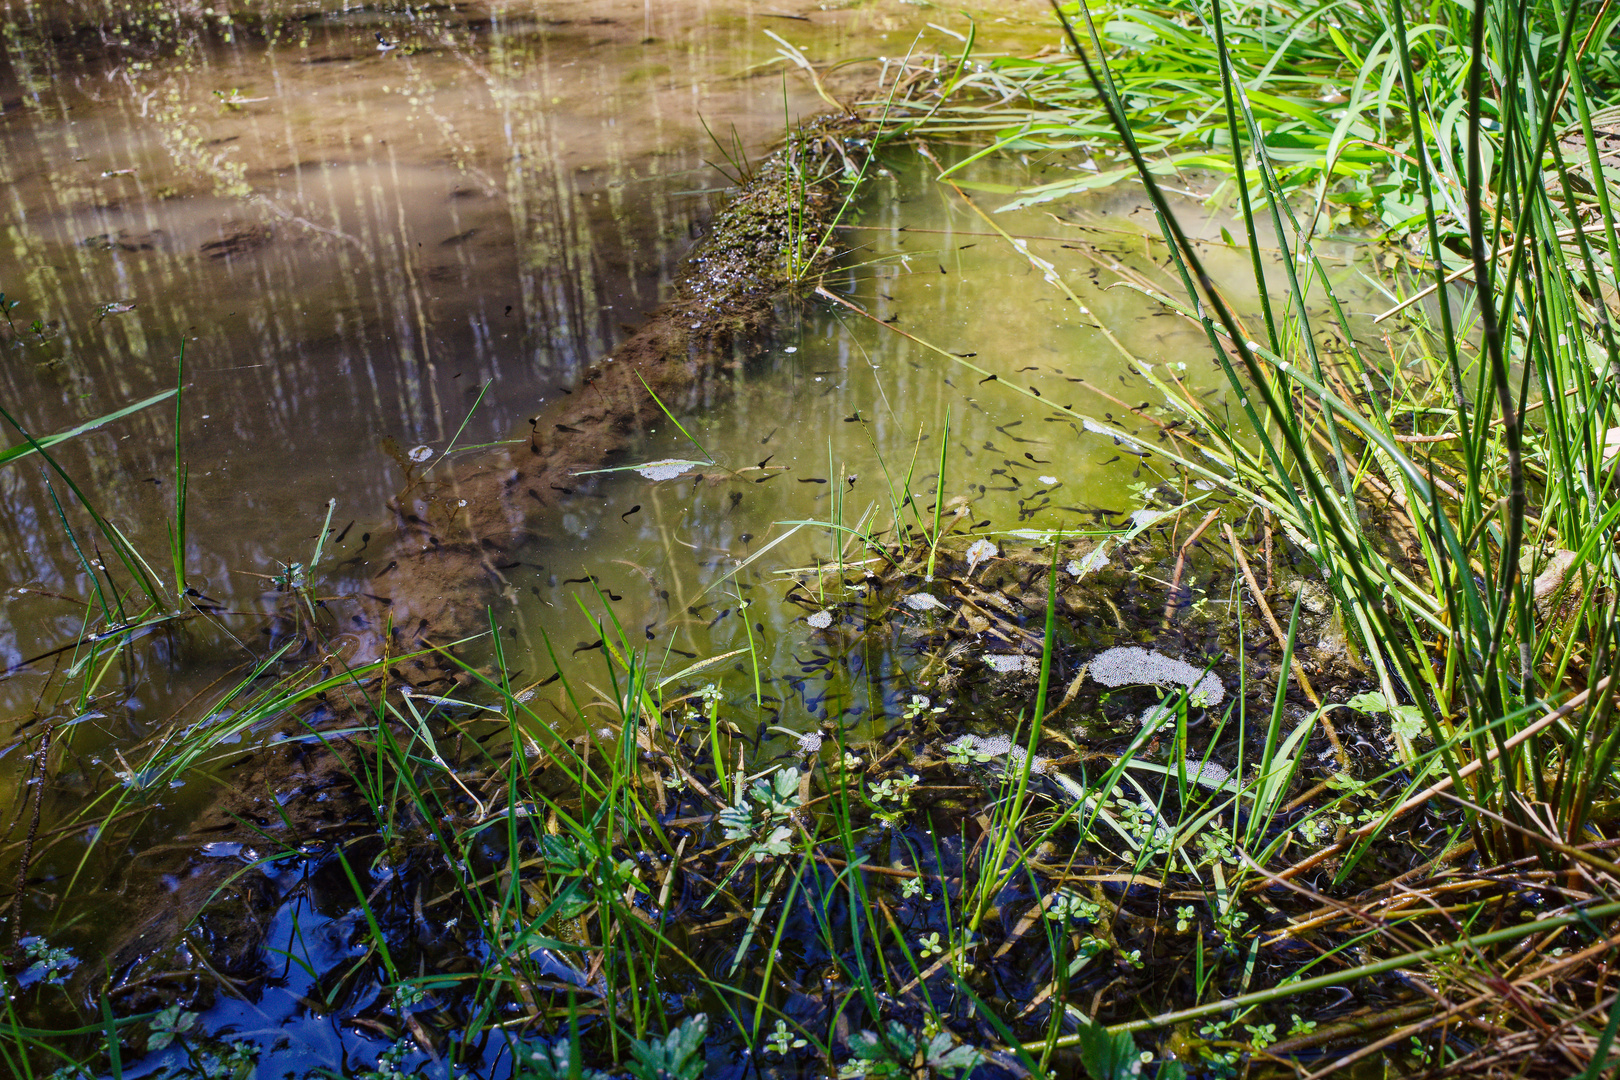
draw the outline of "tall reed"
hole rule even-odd
[[[1414,331],[1399,348],[1350,318],[1315,250],[1321,203],[1299,207],[1254,102],[1268,73],[1228,40],[1228,6],[1218,2],[1190,17],[1207,29],[1219,70],[1219,105],[1257,291],[1264,329],[1249,328],[1225,299],[1166,199],[1089,8],[1060,11],[1073,53],[1066,77],[1085,80],[1141,177],[1187,294],[1175,308],[1201,325],[1247,417],[1246,431],[1236,432],[1173,377],[1141,366],[1173,406],[1198,422],[1229,482],[1275,519],[1321,566],[1381,681],[1392,721],[1410,758],[1413,708],[1440,754],[1434,759],[1467,803],[1481,845],[1503,857],[1534,850],[1546,856],[1581,837],[1620,743],[1613,725],[1617,579],[1616,417],[1615,267],[1620,264],[1610,191],[1592,121],[1593,46],[1611,33],[1616,15],[1547,5],[1437,5],[1415,33],[1399,0],[1354,9],[1382,26],[1363,62],[1387,68],[1387,94],[1346,108],[1401,113],[1420,188],[1414,237],[1425,244],[1433,298],[1407,309]],[[1261,254],[1267,232],[1282,251],[1280,282]],[[1331,361],[1319,344],[1332,333],[1347,347]],[[1329,145],[1317,161],[1325,178],[1336,155]],[[1447,283],[1460,262],[1470,285]]]

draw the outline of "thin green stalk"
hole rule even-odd
[[[932,583],[936,554],[941,535],[941,521],[942,507],[945,500],[945,482],[951,418],[951,407],[947,405],[944,426],[941,435],[941,444],[933,519],[933,528],[924,580]]]
[[[1056,626],[1058,554],[1061,548],[1061,533],[1052,543],[1052,561],[1049,569],[1046,610],[1039,677],[1026,747],[1014,781],[1014,789],[988,863],[990,870],[981,880],[967,923],[969,932],[977,931],[994,898],[1016,871],[1016,866],[1004,867],[1007,855],[1014,841],[1018,825],[1022,822],[1029,792],[1029,779],[1044,729],[1045,705],[1049,687]]]
[[[1330,535],[1344,553],[1358,550],[1337,508],[1337,501],[1325,486],[1297,427],[1292,424],[1293,408],[1278,399],[1273,387],[1227,306],[1221,301],[1214,284],[1171,211],[1144,158],[1117,98],[1105,94],[1106,63],[1099,72],[1086,54],[1065,15],[1053,0],[1054,8],[1075,51],[1097,91],[1108,103],[1110,116],[1142,178],[1146,190],[1159,216],[1175,259],[1192,273],[1209,307],[1213,307],[1228,336],[1250,376],[1250,384],[1262,397],[1269,415],[1278,419],[1287,449],[1296,463],[1315,507],[1325,510],[1320,519],[1305,514],[1306,520],[1323,520]],[[1362,596],[1376,596],[1380,592],[1360,559],[1350,561],[1353,579]],[[1419,685],[1408,654],[1398,649],[1392,653],[1408,686]],[[1439,722],[1426,695],[1414,695],[1429,727],[1439,738]],[[1393,640],[1388,618],[1381,605],[1368,605],[1376,627]],[[1096,41],[1088,8],[1082,3],[1081,9]],[[1291,368],[1288,372],[1300,381],[1303,374]],[[1189,293],[1196,303],[1200,293]],[[1208,332],[1213,336],[1213,323]]]

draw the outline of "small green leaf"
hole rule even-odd
[[[1391,705],[1383,693],[1373,691],[1355,695],[1346,702],[1347,706],[1368,715],[1387,715],[1390,719],[1392,732],[1399,737],[1409,740],[1422,735],[1426,729],[1421,708],[1411,705]]]
[[[1415,739],[1425,732],[1426,726],[1421,709],[1416,706],[1396,706],[1392,714],[1391,730],[1396,736],[1409,740]]]
[[[709,1024],[706,1014],[699,1014],[688,1019],[662,1039],[656,1037],[635,1041],[631,1047],[634,1060],[629,1065],[630,1074],[640,1080],[696,1080],[704,1074],[706,1062],[701,1052]]]
[[[1388,711],[1388,702],[1381,692],[1374,691],[1357,694],[1345,702],[1346,706],[1368,715],[1376,715]]]
[[[1112,1034],[1102,1025],[1087,1021],[1082,1023],[1078,1032],[1082,1064],[1091,1080],[1129,1080],[1140,1075],[1141,1069],[1140,1051],[1129,1033]]]
[[[930,1040],[926,1054],[926,1063],[942,1076],[951,1077],[971,1071],[984,1060],[983,1054],[972,1047],[964,1044],[958,1045],[949,1032],[941,1031]]]
[[[531,1045],[519,1051],[515,1059],[515,1076],[520,1080],[604,1080],[609,1080],[609,1074],[582,1066],[579,1048],[566,1037],[552,1044],[542,1042]]]

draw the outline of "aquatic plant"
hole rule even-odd
[[[1291,223],[1264,144],[1250,142],[1285,255],[1288,324],[1265,312],[1267,345],[1253,340],[1217,294],[1165,204],[1158,204],[1170,246],[1189,282],[1198,282],[1204,324],[1221,356],[1233,355],[1233,390],[1260,398],[1261,455],[1241,454],[1233,441],[1222,446],[1235,473],[1264,484],[1264,506],[1295,527],[1327,569],[1341,603],[1354,614],[1371,657],[1412,691],[1455,782],[1465,761],[1451,757],[1463,742],[1486,774],[1469,786],[1481,804],[1509,811],[1521,783],[1544,799],[1561,790],[1560,809],[1579,830],[1591,782],[1600,780],[1615,749],[1602,735],[1512,753],[1522,711],[1537,710],[1574,679],[1598,696],[1592,718],[1606,710],[1614,568],[1604,538],[1614,526],[1613,484],[1598,448],[1616,413],[1597,376],[1616,360],[1603,309],[1578,299],[1604,290],[1583,231],[1609,229],[1568,198],[1569,171],[1559,166],[1566,197],[1537,180],[1555,114],[1547,107],[1568,89],[1573,123],[1585,117],[1574,19],[1564,19],[1555,65],[1501,86],[1496,107],[1506,124],[1497,172],[1485,173],[1481,52],[1469,66],[1467,174],[1459,175],[1477,280],[1498,285],[1482,292],[1479,358],[1465,369],[1453,295],[1437,293],[1440,334],[1413,341],[1434,377],[1428,384],[1376,359],[1334,305],[1334,325],[1351,347],[1343,367],[1369,390],[1365,405],[1329,387],[1330,374],[1317,349],[1303,290],[1315,280],[1331,301],[1332,287],[1312,252],[1310,232]],[[1546,627],[1531,585],[1543,562],[1530,538],[1554,533],[1589,573],[1587,599],[1573,620]],[[1357,516],[1352,476],[1379,471],[1418,538],[1413,564],[1391,558]],[[1231,131],[1260,124],[1236,92],[1236,61],[1224,66]],[[1446,434],[1404,436],[1388,420],[1402,414],[1446,417]],[[1553,244],[1537,274],[1520,268],[1541,237],[1567,224],[1574,234]],[[1426,214],[1436,275],[1447,260],[1438,239],[1443,209],[1430,200]],[[1487,227],[1510,236],[1500,278],[1482,240]],[[1403,448],[1451,440],[1457,455],[1414,462]],[[1549,415],[1539,431],[1521,422],[1535,394]],[[1444,666],[1415,644],[1439,631]],[[1486,12],[1460,24],[1483,42]],[[1391,37],[1402,52],[1408,49],[1397,5]],[[1253,233],[1247,178],[1238,176],[1240,198]],[[1519,60],[1524,40],[1509,39],[1504,60]],[[1407,87],[1413,115],[1433,107]],[[1115,111],[1128,145],[1140,155],[1123,112]],[[1519,843],[1481,823],[1495,841],[1517,851]],[[1573,336],[1562,330],[1573,317],[1589,328]],[[1387,593],[1398,601],[1392,612],[1372,599]],[[1582,410],[1562,407],[1566,396],[1589,402]],[[1436,478],[1442,461],[1450,462],[1450,483]],[[1266,278],[1256,251],[1257,283],[1265,294]],[[1186,402],[1170,383],[1159,382],[1175,402]],[[1211,15],[1218,36],[1224,16],[1218,6]],[[1545,477],[1532,493],[1527,470]],[[1530,317],[1509,318],[1521,304]]]
[[[1327,145],[1307,151],[1322,168],[1288,170],[1264,108],[1287,104],[1256,89],[1286,53],[1246,53],[1254,31],[1232,22],[1264,13],[1217,4],[1197,14],[1221,80],[1208,126],[1177,133],[1206,140],[1223,129],[1262,306],[1263,332],[1249,328],[1216,288],[1162,193],[1154,141],[1143,138],[1130,97],[1143,69],[1113,63],[1089,9],[1071,9],[1073,62],[1148,190],[1187,299],[1138,283],[1204,329],[1248,422],[1242,436],[1173,376],[1137,362],[1170,406],[1196,421],[1217,476],[1283,529],[1321,566],[1376,670],[1393,720],[1400,706],[1420,710],[1432,751],[1401,744],[1415,771],[1400,805],[1269,880],[1283,880],[1348,851],[1347,871],[1391,821],[1442,793],[1461,802],[1479,851],[1503,860],[1528,854],[1571,871],[1591,858],[1576,846],[1598,820],[1620,736],[1611,726],[1617,593],[1615,476],[1602,450],[1618,416],[1609,373],[1619,360],[1608,307],[1620,254],[1588,96],[1605,75],[1586,63],[1587,46],[1613,31],[1612,15],[1505,5],[1442,9],[1444,18],[1412,32],[1399,2],[1357,10],[1386,20],[1373,59],[1362,57],[1350,107]],[[1348,319],[1314,250],[1322,204],[1367,170],[1338,148],[1362,115],[1405,116],[1419,199],[1386,223],[1424,237],[1435,288],[1402,357],[1386,354]],[[1283,303],[1274,311],[1257,216],[1263,207],[1282,255]],[[1374,492],[1387,499],[1386,517],[1411,537],[1406,553],[1391,552],[1362,510]],[[1365,972],[1431,962],[1480,945],[1486,934],[1360,968]],[[1300,221],[1288,196],[1303,175],[1319,179],[1317,211]],[[1445,282],[1459,255],[1472,270],[1476,296],[1463,300]],[[1318,291],[1330,305],[1327,327],[1317,327],[1305,298]],[[1380,114],[1367,111],[1378,65],[1386,65]],[[1116,1030],[1175,1023],[1196,1015],[1183,1009]],[[1534,584],[1555,549],[1571,552],[1541,587]],[[1330,327],[1345,351],[1330,363],[1319,342]],[[1162,22],[1155,40],[1190,41]],[[1252,1000],[1278,1000],[1295,991],[1280,987]],[[1436,50],[1435,37],[1466,47]]]

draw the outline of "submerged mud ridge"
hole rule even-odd
[[[796,134],[786,148],[763,165],[713,226],[677,282],[676,295],[610,355],[591,367],[562,403],[531,418],[528,443],[455,464],[449,477],[434,470],[411,482],[394,503],[394,537],[385,552],[358,564],[367,575],[340,619],[343,629],[360,637],[350,667],[396,653],[430,648],[488,628],[483,608],[507,591],[502,565],[509,552],[543,533],[549,510],[587,480],[578,474],[604,465],[667,410],[680,417],[709,408],[731,392],[731,377],[756,352],[779,295],[831,260],[832,248],[822,242],[839,209],[839,182],[869,148],[861,123],[835,117]],[[418,686],[454,671],[443,660],[425,660],[397,674]]]
[[[375,830],[357,780],[366,767],[359,750],[344,738],[322,739],[311,733],[371,716],[381,695],[446,688],[468,677],[447,646],[488,629],[488,607],[502,603],[508,554],[545,532],[548,511],[584,481],[578,474],[604,465],[663,414],[689,415],[729,395],[733,373],[752,356],[781,296],[832,260],[835,250],[827,241],[851,179],[872,147],[868,125],[848,116],[822,119],[794,133],[784,148],[759,166],[696,249],[668,301],[556,404],[532,417],[527,442],[409,475],[388,527],[374,529],[373,555],[338,565],[349,585],[324,596],[311,623],[302,599],[289,593],[274,635],[293,644],[289,659],[315,662],[321,676],[338,682],[317,694],[312,712],[282,720],[279,737],[221,770],[222,796],[176,838],[165,857],[143,858],[112,886],[129,912],[129,931],[110,945],[110,985],[84,987],[89,999],[106,990],[126,1010],[208,992],[207,967],[245,991],[261,975],[263,934],[291,882],[257,866],[257,858],[281,851],[315,853]],[[345,671],[367,672],[344,682]]]

